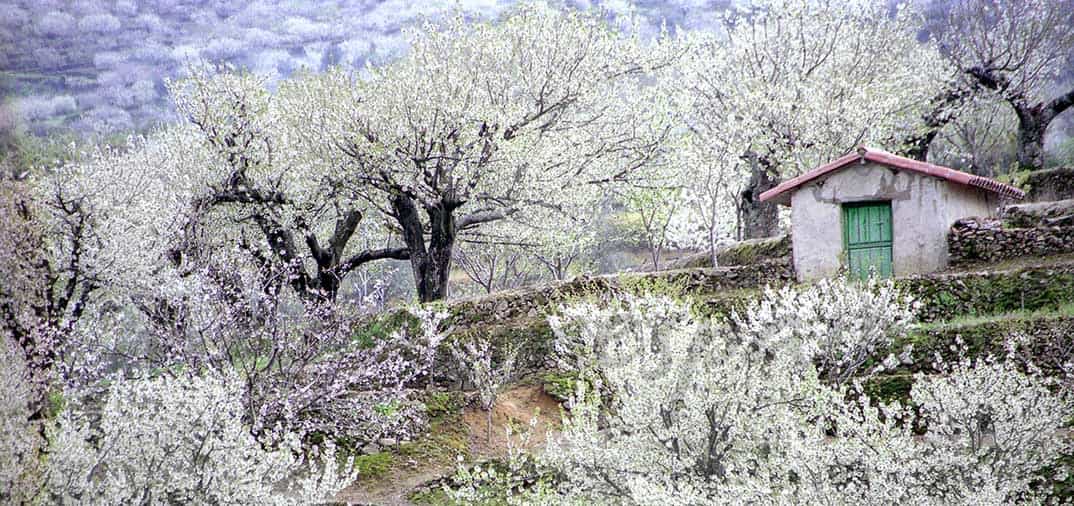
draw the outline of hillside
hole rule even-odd
[[[302,70],[320,71],[334,64],[356,69],[390,60],[406,50],[405,29],[449,14],[456,9],[471,18],[493,18],[516,2],[510,0],[491,2],[426,2],[321,0],[314,2],[263,0],[248,2],[201,0],[136,1],[89,0],[69,1],[13,0],[0,5],[0,96],[13,100],[15,110],[31,131],[40,136],[73,131],[107,133],[144,129],[158,123],[175,121],[164,83],[181,75],[183,65],[195,58],[255,71],[272,81]],[[694,9],[673,9],[661,1],[650,1],[635,10],[655,34],[664,19],[672,26],[690,26],[704,17]]]
[[[1042,222],[1054,213],[1037,215],[1036,222],[1027,219],[1026,208],[1053,210],[1064,203],[1045,203],[1009,208],[999,226],[975,235],[961,233],[969,219],[954,226],[950,239],[954,250],[951,268],[944,272],[895,279],[895,285],[921,303],[917,313],[920,323],[891,349],[895,352],[913,344],[912,362],[872,378],[866,387],[871,396],[884,400],[907,399],[915,372],[929,372],[933,355],[954,356],[954,343],[963,343],[971,356],[1003,355],[1007,338],[1020,337],[1030,360],[1049,374],[1064,374],[1074,355],[1074,241],[1054,242],[1053,247],[1026,251],[1024,238],[1067,232]],[[452,316],[455,340],[487,336],[502,350],[508,346],[521,347],[524,364],[514,384],[505,388],[501,402],[494,408],[496,433],[502,433],[509,426],[523,426],[536,411],[540,413],[539,428],[555,428],[559,415],[548,416],[553,399],[563,400],[572,391],[572,376],[556,370],[549,359],[552,336],[546,318],[562,305],[581,300],[598,300],[624,293],[669,295],[690,300],[697,311],[721,318],[759,298],[763,287],[790,284],[793,277],[786,248],[775,247],[786,239],[765,242],[751,241],[723,251],[722,258],[730,264],[716,268],[685,268],[658,272],[584,278],[449,303],[444,307]],[[384,466],[340,494],[340,501],[369,500],[368,504],[452,504],[439,488],[454,471],[451,455],[464,455],[467,462],[498,461],[504,458],[502,441],[492,446],[483,444],[484,426],[472,420],[481,412],[465,394],[451,393],[460,403],[436,412],[430,434],[413,443],[358,458],[364,462],[385,462]],[[1012,234],[1022,239],[1012,242],[996,239],[997,235]],[[1014,220],[1020,228],[1001,226]],[[995,245],[1018,244],[1005,250]],[[529,445],[539,450],[539,442]]]
[[[593,504],[1062,504],[1074,502],[1074,65],[1074,0],[913,2],[762,0],[8,0],[0,5],[0,382],[0,504]]]
[[[388,61],[407,51],[404,31],[426,20],[437,19],[457,9],[467,18],[494,18],[518,2],[514,0],[487,2],[413,2],[352,0],[226,2],[214,0],[135,1],[129,0],[12,0],[0,6],[0,97],[29,131],[37,136],[77,133],[115,134],[141,130],[176,120],[165,82],[182,76],[182,66],[196,58],[253,71],[273,82],[302,70],[319,71],[334,65],[361,70],[368,64]],[[646,37],[656,36],[663,26],[672,32],[682,29],[710,29],[730,4],[722,1],[682,2],[669,0],[603,1],[591,2],[564,1],[567,6],[603,8],[610,19],[627,18],[637,21]],[[935,155],[944,163],[960,166],[1008,165],[1011,146],[1002,139],[988,141],[996,144],[978,154],[978,146],[960,137],[981,127],[975,118],[940,136]],[[1047,144],[1059,161],[1069,158],[1070,117],[1061,118]],[[946,29],[942,21],[947,2],[931,2],[924,30],[938,33]],[[986,106],[988,122],[1013,122],[1013,115],[994,104]],[[1068,81],[1074,73],[1074,65],[1057,72],[1058,83]],[[967,150],[985,160],[964,159]]]

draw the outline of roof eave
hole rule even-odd
[[[835,172],[855,162],[870,162],[931,176],[992,192],[1008,198],[1022,200],[1025,196],[1025,192],[1012,186],[990,179],[941,166],[909,159],[883,151],[871,149],[861,146],[854,152],[850,153],[817,168],[783,182],[760,195],[760,200],[790,206],[791,194],[802,186]]]

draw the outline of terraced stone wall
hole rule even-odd
[[[1003,220],[988,218],[966,218],[954,223],[948,235],[948,245],[949,265],[956,266],[980,262],[991,262],[1028,257],[1039,257],[1070,253],[1074,253],[1074,226],[1038,226],[1019,228],[1007,228]]]
[[[985,315],[1024,310],[1031,311],[1058,307],[1074,300],[1074,259],[1036,265],[995,270],[976,270],[930,274],[897,279],[895,285],[919,301],[918,318],[926,322],[948,320],[957,317]]]
[[[1053,201],[1067,199],[1074,199],[1074,167],[1062,167],[1058,168],[1030,172],[1019,178],[1018,185],[1027,190],[1027,200],[1033,202]]]

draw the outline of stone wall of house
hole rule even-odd
[[[1074,226],[1042,226],[1019,228],[1005,227],[1003,220],[990,218],[966,218],[955,222],[948,235],[948,250],[950,264],[954,266],[978,262],[991,262],[1032,256],[1036,257],[1069,253],[1074,253]]]
[[[1017,181],[1019,185],[1027,190],[1026,200],[1032,202],[1054,201],[1068,199],[1074,199],[1074,167],[1059,167],[1061,168],[1033,171],[1028,173]]]

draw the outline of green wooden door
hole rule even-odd
[[[851,277],[865,279],[873,272],[882,277],[889,277],[893,275],[892,254],[892,215],[890,202],[871,202],[865,203],[843,204],[843,229],[844,243],[847,254],[847,266]]]

